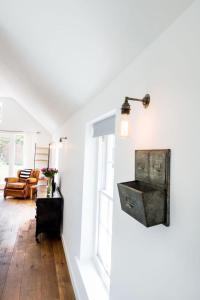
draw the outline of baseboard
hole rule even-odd
[[[66,244],[64,239],[63,234],[62,234],[61,238],[63,247],[66,260],[68,267],[71,280],[75,295],[76,299],[77,300],[81,300],[79,293],[79,292],[75,278],[74,272],[73,272],[71,263],[69,255]]]
[[[92,261],[91,260],[87,260],[83,262],[80,262],[76,256],[74,259],[74,266],[72,266],[72,264],[68,250],[63,236],[62,234],[62,242],[66,260],[68,267],[71,280],[75,295],[76,299],[77,300],[90,300],[88,299],[93,300],[93,299],[100,300],[109,300],[109,296],[107,291],[104,286],[101,279],[100,278]],[[77,268],[77,273],[75,274],[76,270],[73,268]],[[77,284],[78,282],[78,277],[80,277],[79,280],[79,284]]]

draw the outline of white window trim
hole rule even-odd
[[[91,167],[90,161],[97,161],[97,140],[93,136],[93,125],[97,122],[111,116],[116,116],[117,112],[116,110],[113,110],[99,117],[92,120],[86,124],[85,138],[84,159],[84,170],[83,191],[82,210],[81,233],[80,252],[76,258],[77,265],[82,283],[86,293],[89,300],[109,300],[109,290],[105,286],[98,270],[97,265],[94,260],[95,254],[96,237],[97,215],[97,201],[94,201],[96,198],[98,183],[97,185],[97,180],[95,180],[97,172],[97,166]]]
[[[104,194],[111,201],[113,201],[113,196],[109,195],[109,194],[105,188],[106,178],[106,162],[105,158],[107,155],[107,138],[106,140],[106,144],[103,148],[104,152],[100,155],[98,155],[98,157],[100,156],[102,161],[98,162],[97,169],[97,189],[96,200],[97,204],[96,209],[96,222],[95,226],[96,230],[95,238],[94,259],[94,263],[98,273],[107,291],[109,291],[110,285],[110,276],[104,267],[100,257],[99,258],[98,251],[98,241],[99,231],[98,233],[99,225],[99,212],[100,212],[99,208],[100,198],[100,194]],[[100,151],[99,142],[100,144],[100,139],[98,139],[97,149]],[[102,170],[102,176],[99,175],[100,169]],[[104,136],[103,137],[99,137],[103,139],[106,137]],[[100,164],[102,166],[99,166],[99,162]]]
[[[8,175],[9,177],[16,176],[15,171],[14,173],[15,165],[16,153],[15,148],[16,150],[16,143],[15,145],[16,139],[16,138],[18,135],[22,135],[25,142],[25,135],[22,133],[14,133],[10,132],[8,133],[0,133],[1,136],[9,138],[9,147],[8,152],[9,160]],[[22,152],[23,160],[23,164],[19,167],[22,168],[24,167],[24,145],[23,147],[23,154]]]

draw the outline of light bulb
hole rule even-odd
[[[123,114],[121,115],[120,128],[120,136],[123,137],[127,137],[129,133],[129,114]]]

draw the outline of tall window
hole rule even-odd
[[[0,183],[4,182],[4,178],[10,175],[9,161],[10,159],[10,140],[9,136],[8,136],[1,134],[0,135]]]
[[[18,135],[15,135],[14,146],[15,157],[14,166],[14,172],[16,175],[16,173],[19,169],[23,168],[24,162],[24,135],[20,134],[16,134]]]
[[[8,176],[16,176],[17,169],[18,170],[22,168],[23,168],[24,162],[24,135],[22,134],[4,133],[0,133],[0,183],[4,182],[4,178]]]
[[[113,133],[108,135],[98,137],[98,171],[97,200],[97,221],[96,244],[96,252],[95,259],[98,270],[107,288],[109,288],[110,282],[111,258],[112,225],[113,205],[113,195],[114,173],[114,142],[115,138]]]

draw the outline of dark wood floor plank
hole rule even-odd
[[[23,274],[24,261],[25,257],[25,251],[22,249],[15,249],[12,257],[8,271],[4,288],[2,296],[2,300],[19,300],[20,298],[20,294],[21,282]]]
[[[54,259],[56,268],[57,280],[59,283],[59,291],[60,299],[65,300],[63,299],[71,300],[75,300],[74,292],[73,291],[70,278],[69,273],[67,266],[63,248],[61,243],[59,242],[61,241],[55,241],[53,244]]]
[[[55,300],[60,299],[59,296],[58,284],[54,259],[52,244],[52,240],[42,239],[41,246],[42,267],[43,287],[43,291],[46,300]]]
[[[22,277],[21,287],[20,300],[32,299],[33,295],[38,300],[42,299],[41,287],[42,285],[42,277],[41,270],[42,272],[41,259],[41,248],[34,240],[34,235],[32,240],[27,239],[27,244],[26,248],[24,266],[23,271],[24,275]],[[32,235],[31,229],[29,232],[29,236]]]
[[[0,251],[0,300],[2,297],[2,295],[6,280],[8,271],[10,265],[11,257],[12,259],[13,248],[1,248]]]
[[[29,203],[26,207],[24,202],[22,205],[21,202],[13,199],[13,202],[9,199],[5,201],[4,199],[0,198],[0,217],[1,221],[0,226],[0,249],[6,249],[5,256],[0,258],[0,265],[6,260],[6,264],[4,269],[1,273],[1,300],[6,300],[13,299],[11,300],[19,299],[20,295],[20,291],[21,281],[23,271],[24,251],[20,242],[19,243],[20,247],[17,246],[16,240],[20,241],[20,233],[21,232],[17,233],[20,227],[26,219],[28,222],[30,218],[33,214],[33,203]]]

